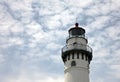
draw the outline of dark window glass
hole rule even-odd
[[[70,60],[70,55],[68,55],[68,60]]]
[[[77,53],[77,59],[79,59],[79,53]]]
[[[65,57],[65,63],[67,61],[67,57]]]
[[[84,54],[82,52],[82,59],[84,59]]]
[[[74,61],[72,61],[71,64],[71,66],[76,66],[76,62]]]
[[[86,62],[88,58],[86,54]]]
[[[72,53],[72,59],[74,59],[74,53]]]

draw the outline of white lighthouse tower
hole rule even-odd
[[[75,27],[69,29],[69,36],[66,40],[66,46],[62,48],[62,59],[64,63],[64,68],[65,78],[65,82],[89,82],[89,66],[90,62],[92,59],[92,48],[91,48],[87,45],[88,41],[86,37],[85,36],[85,30],[77,25],[79,24],[77,23],[76,22]]]

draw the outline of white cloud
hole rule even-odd
[[[57,74],[61,71],[65,71],[64,70],[57,67],[63,63],[62,61],[60,52],[61,47],[65,45],[65,40],[69,33],[66,31],[74,25],[77,16],[79,18],[78,22],[82,21],[83,19],[83,23],[88,24],[85,27],[89,36],[89,42],[91,45],[93,49],[93,59],[92,66],[98,67],[99,68],[94,68],[91,72],[92,77],[96,77],[96,80],[92,79],[93,82],[105,82],[106,77],[107,81],[111,81],[108,77],[112,77],[111,76],[117,80],[120,78],[119,75],[120,70],[118,69],[119,67],[119,51],[120,53],[119,46],[119,26],[120,28],[119,21],[119,0],[113,1],[114,0],[99,1],[85,0],[87,1],[81,0],[75,0],[77,1],[69,0],[63,0],[65,1],[57,0],[53,0],[51,1],[47,0],[41,1],[43,0],[19,0],[15,1],[11,0],[7,0],[5,1],[0,3],[0,39],[0,45],[1,43],[0,50],[1,48],[0,57],[0,63],[3,63],[5,61],[6,64],[0,66],[3,66],[0,70],[3,71],[0,75],[0,78],[2,82],[38,82],[63,82],[63,75]],[[97,71],[97,73],[103,71],[104,73],[103,77],[99,76],[101,75],[92,72]],[[59,70],[55,73],[52,73],[52,68]],[[105,69],[100,69],[105,66],[107,67],[108,71],[105,71]],[[52,65],[50,66],[57,65],[54,67],[47,67],[47,65]],[[10,69],[6,68],[8,67],[7,65],[10,65]],[[113,72],[111,72],[115,70],[117,71]],[[10,52],[9,54],[6,52]],[[110,69],[109,67],[110,64]],[[5,72],[7,71],[8,73]]]
[[[120,79],[120,69],[119,71],[120,65],[111,65],[110,68],[115,71],[110,71],[110,75],[111,75],[116,78],[119,79]]]
[[[5,61],[3,54],[0,54],[0,65],[2,65]]]
[[[120,7],[119,2],[120,4],[120,0],[115,0],[117,1],[111,0],[111,9],[114,10],[119,9]]]
[[[108,37],[112,38],[112,40],[119,40],[120,38],[118,30],[120,29],[119,26],[120,25],[113,25],[115,26],[111,26],[107,29],[106,30],[106,31],[108,35]]]
[[[47,22],[45,23],[48,28],[51,29],[55,29],[56,27],[56,29],[61,26],[60,20],[61,16],[59,15],[54,15],[56,16],[52,16],[45,20]]]
[[[110,17],[108,16],[98,16],[100,17],[96,17],[95,19],[96,20],[91,23],[87,25],[88,29],[98,30],[104,28],[106,24],[106,22],[107,24],[110,19]]]
[[[16,73],[19,75],[14,76],[10,75],[6,77],[3,81],[6,82],[64,82],[64,80],[63,76],[55,74],[57,75],[54,74],[50,74],[45,72],[39,71],[41,72],[34,71],[34,67],[31,73],[30,71],[32,70],[28,69],[27,70],[23,68],[22,68]],[[36,71],[38,68],[36,69],[35,67]]]
[[[76,17],[78,16],[74,16],[74,13],[76,13],[71,10],[67,9],[65,11],[61,12],[60,17],[61,23],[62,21],[62,26],[65,27],[69,24],[72,24],[70,23],[74,24],[76,21]],[[68,26],[67,28],[69,28]]]
[[[55,43],[51,43],[47,45],[46,48],[50,50],[55,50],[61,48],[61,45]]]
[[[81,8],[87,6],[85,5],[90,5],[92,2],[92,0],[85,0],[87,1],[79,0],[74,1],[72,0],[65,0],[65,1],[67,4],[68,5],[72,7],[75,6],[76,8],[76,6]]]
[[[23,10],[27,11],[31,9],[30,7],[31,5],[29,4],[33,1],[31,0],[16,0],[18,1],[14,0],[15,1],[11,0],[8,0],[3,2],[8,3],[13,10]],[[19,2],[19,6],[18,4]]]
[[[64,78],[57,78],[47,77],[43,79],[34,79],[23,77],[18,77],[17,79],[13,78],[11,78],[4,81],[7,82],[64,82],[63,79]]]
[[[21,24],[16,22],[15,24],[11,25],[12,26],[8,28],[10,28],[9,31],[13,33],[22,33],[24,30],[23,24],[22,26]]]
[[[22,45],[24,42],[21,38],[17,37],[13,38],[10,38],[8,43],[12,45]]]
[[[42,1],[38,0],[39,1],[33,1],[32,6],[33,9],[35,9],[35,12],[37,10],[41,16],[50,15],[61,13],[64,9],[64,3],[57,0],[54,0],[50,1],[46,0]]]

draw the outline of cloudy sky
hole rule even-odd
[[[68,36],[68,29],[75,25],[76,19],[82,27],[86,29],[86,35],[89,40],[89,44],[93,49],[93,59],[90,66],[90,82],[120,82],[120,0],[0,0],[0,82],[64,82],[64,65],[61,58],[61,49],[65,44],[66,37]]]

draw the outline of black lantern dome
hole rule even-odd
[[[84,29],[78,26],[80,25],[77,23],[74,25],[76,26],[70,29],[69,30],[69,37],[85,37],[85,29]]]

